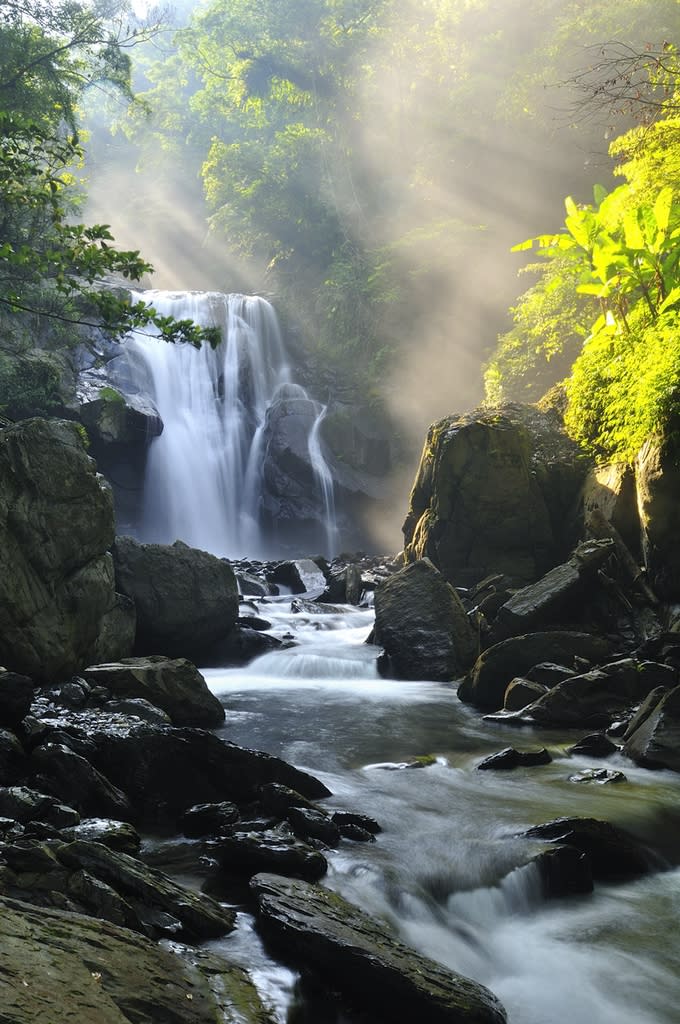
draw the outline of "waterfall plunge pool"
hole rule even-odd
[[[617,756],[606,763],[626,773],[627,782],[608,786],[572,784],[568,776],[593,764],[588,758],[567,756],[566,748],[583,734],[518,729],[483,721],[479,712],[458,702],[452,686],[424,681],[406,683],[380,679],[374,666],[378,649],[364,644],[372,623],[372,611],[352,608],[342,613],[292,614],[289,599],[270,601],[260,610],[273,621],[275,634],[293,633],[299,646],[259,658],[245,668],[203,670],[210,687],[222,699],[228,716],[222,734],[232,741],[280,756],[320,777],[334,794],[322,804],[328,809],[350,809],[376,817],[384,829],[373,845],[344,843],[328,855],[330,870],[323,883],[391,925],[404,942],[426,955],[489,986],[505,1005],[511,1024],[680,1024],[680,946],[675,935],[680,909],[680,870],[675,866],[632,882],[597,887],[591,896],[543,901],[535,867],[518,867],[516,834],[529,826],[565,815],[595,816],[625,828],[652,845],[663,835],[680,837],[680,781],[675,773],[646,771]],[[248,965],[281,1024],[292,1020],[294,974],[267,958],[245,914],[239,930],[214,946]],[[506,772],[476,772],[475,765],[488,754],[510,744],[525,749],[546,745],[554,759],[549,765]],[[368,1016],[350,1018],[325,1007],[325,1015],[303,1018],[318,1024],[373,1024]],[[397,768],[426,753],[437,760],[419,769]]]

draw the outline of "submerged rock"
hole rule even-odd
[[[262,873],[250,881],[257,902],[259,925],[265,937],[291,961],[314,970],[329,984],[351,998],[360,1007],[370,1009],[381,1021],[422,1020],[432,1024],[504,1024],[506,1015],[499,1001],[483,986],[421,956],[397,940],[382,926],[337,894],[305,882]]]

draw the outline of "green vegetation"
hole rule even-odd
[[[593,204],[579,204],[568,196],[563,231],[553,235],[544,235],[515,246],[516,252],[536,248],[545,262],[526,269],[539,271],[541,280],[522,296],[513,311],[514,328],[503,337],[486,371],[487,396],[491,401],[523,394],[536,399],[539,391],[566,374],[566,425],[572,436],[599,457],[623,461],[632,460],[648,435],[660,432],[678,434],[677,413],[680,396],[680,198],[678,194],[677,99],[678,65],[676,51],[667,43],[662,50],[662,72],[656,60],[650,65],[647,86],[638,85],[638,102],[648,121],[650,109],[657,120],[631,128],[612,143],[610,153],[622,161],[615,170],[626,182],[610,192],[595,185]]]
[[[126,49],[149,34],[150,28],[128,26],[125,9],[108,2],[80,3],[63,0],[53,3],[29,0],[3,5],[0,14],[0,186],[0,336],[2,340],[2,407],[48,411],[58,404],[57,362],[36,357],[35,348],[60,349],[84,340],[83,326],[100,328],[109,338],[118,339],[131,329],[151,327],[171,341],[218,343],[216,333],[202,331],[190,322],[175,322],[159,317],[143,303],[131,303],[125,294],[102,286],[113,277],[136,281],[152,269],[137,251],[117,250],[107,224],[79,224],[76,218],[81,195],[77,180],[84,153],[78,135],[78,106],[85,89],[104,82],[130,101],[130,59]]]

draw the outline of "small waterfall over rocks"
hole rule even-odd
[[[163,431],[149,443],[143,494],[138,521],[130,525],[141,541],[171,543],[176,539],[225,557],[273,557],[292,544],[333,557],[336,532],[333,477],[323,454],[318,430],[325,410],[294,382],[274,309],[264,298],[222,293],[144,291],[132,295],[149,303],[162,315],[191,319],[202,326],[217,325],[222,329],[223,343],[215,349],[168,344],[146,334],[133,333],[125,344],[127,391],[146,393],[153,399],[163,422]]]

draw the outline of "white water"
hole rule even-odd
[[[125,345],[137,386],[151,393],[165,426],[161,435],[150,443],[144,491],[143,510],[137,532],[143,541],[171,543],[179,539],[194,547],[229,557],[265,557],[272,554],[262,521],[264,436],[266,413],[284,387],[293,387],[306,399],[305,390],[291,383],[291,373],[274,309],[264,298],[216,293],[147,291],[132,294],[134,299],[149,303],[161,314],[221,328],[223,342],[215,351],[205,344],[200,350],[184,344],[167,344],[147,334],[134,333]],[[310,442],[310,455],[326,514],[325,532],[330,544],[335,534],[333,482],[316,435]]]
[[[578,734],[541,733],[482,722],[479,713],[459,703],[449,686],[427,682],[399,683],[378,678],[375,667],[376,649],[363,644],[371,624],[372,612],[352,609],[345,614],[293,615],[289,599],[262,604],[260,613],[273,621],[275,634],[294,633],[299,647],[260,658],[244,669],[205,671],[208,683],[226,705],[225,737],[283,757],[323,779],[334,795],[325,806],[366,812],[384,826],[374,845],[344,844],[330,854],[331,870],[324,882],[393,927],[402,939],[423,953],[491,988],[506,1006],[510,1024],[674,1024],[680,1023],[680,946],[676,937],[680,908],[680,870],[673,869],[624,884],[597,887],[593,895],[545,902],[533,867],[521,866],[527,842],[514,837],[527,826],[565,814],[594,815],[630,830],[649,843],[658,835],[678,833],[680,780],[674,773],[645,771],[620,758],[614,766],[625,772],[629,782],[612,786],[574,785],[567,777],[590,764],[585,758],[569,758],[564,751]],[[293,977],[267,961],[259,945],[249,946],[247,923],[226,950],[256,964],[258,982],[285,1024]],[[486,754],[510,744],[524,749],[546,744],[554,759],[550,765],[507,773],[475,772],[475,766]],[[381,771],[379,763],[404,764],[423,754],[436,754],[437,762],[427,768]]]

